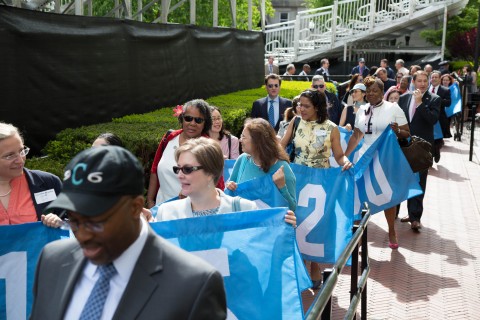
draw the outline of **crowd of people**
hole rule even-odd
[[[151,168],[146,200],[144,196],[143,169],[137,159],[123,147],[121,139],[112,133],[101,134],[88,149],[77,155],[67,166],[63,183],[50,173],[24,168],[29,148],[25,146],[21,133],[12,124],[0,123],[0,226],[40,221],[52,228],[69,227],[76,239],[48,245],[40,257],[34,291],[35,300],[32,311],[32,319],[43,319],[63,315],[81,314],[80,319],[88,319],[94,311],[108,318],[120,312],[128,312],[122,302],[128,298],[140,300],[135,282],[145,282],[145,275],[161,286],[176,282],[170,288],[188,285],[189,293],[171,289],[169,299],[177,295],[183,304],[161,303],[166,293],[161,290],[156,291],[154,300],[142,301],[137,314],[164,314],[167,319],[202,313],[208,319],[224,319],[226,312],[225,298],[220,274],[202,261],[175,248],[153,233],[147,222],[172,220],[258,209],[254,202],[225,194],[224,189],[235,190],[238,184],[255,178],[268,177],[288,204],[284,222],[296,228],[296,178],[288,163],[317,168],[330,168],[332,159],[345,171],[353,167],[348,157],[362,139],[361,154],[390,126],[400,141],[415,134],[429,142],[436,162],[440,161],[440,151],[444,140],[434,137],[434,125],[439,122],[445,139],[450,137],[450,124],[444,109],[450,105],[450,86],[456,81],[445,68],[446,62],[440,63],[442,70],[435,70],[429,65],[406,68],[403,59],[395,62],[396,73],[383,58],[379,67],[367,67],[363,57],[354,68],[344,97],[327,90],[327,82],[336,83],[330,79],[328,59],[321,59],[322,66],[311,75],[310,65],[304,65],[300,74],[312,83],[292,100],[281,97],[282,78],[271,57],[265,66],[265,95],[254,102],[239,139],[227,130],[220,109],[200,99],[191,100],[176,109],[180,129],[166,131],[160,142]],[[401,218],[401,222],[410,222],[412,230],[420,231],[428,169],[420,172],[420,185],[424,193],[407,201],[408,216]],[[67,287],[69,293],[64,303],[45,308],[51,283],[62,286],[69,272],[74,275]],[[390,249],[397,249],[400,245],[394,228],[399,207],[385,209]],[[341,147],[339,126],[353,132],[345,152]],[[236,159],[229,181],[223,181],[224,159]],[[477,89],[471,82],[477,77],[469,67],[464,67],[464,78],[471,93]],[[315,289],[320,285],[320,271],[316,263],[308,263]],[[109,283],[112,289],[99,298],[98,287]],[[104,299],[100,310],[90,310],[94,299]],[[284,78],[293,75],[296,67],[288,66]],[[60,265],[69,265],[66,274]]]

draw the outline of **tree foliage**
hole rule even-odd
[[[333,5],[334,1],[332,0],[305,0],[305,6],[310,9],[311,9],[328,6]]]
[[[213,26],[213,0],[196,0],[196,25],[209,27]],[[190,1],[186,1],[177,8],[168,14],[168,23],[190,24]],[[232,17],[230,5],[230,0],[218,0],[218,27],[232,27]],[[237,29],[248,30],[248,0],[236,0]],[[114,1],[108,0],[93,0],[93,16],[104,16],[114,9]],[[143,13],[143,22],[152,22],[161,16],[161,1],[159,0]],[[252,0],[252,25],[253,29],[260,29],[261,25],[261,19],[260,6],[261,0]],[[270,0],[266,0],[266,15],[274,15],[274,10]],[[138,7],[137,1],[132,1],[132,12],[135,13]],[[171,0],[170,8],[182,1],[183,0]],[[147,6],[152,0],[143,0],[143,7]]]
[[[446,47],[451,55],[457,57],[469,59],[472,59],[474,50],[475,38],[472,43],[471,39],[473,31],[476,35],[476,28],[478,21],[478,8],[480,4],[480,0],[470,0],[466,7],[464,9],[461,14],[448,18],[447,23]],[[428,29],[421,32],[420,35],[428,42],[437,46],[441,46],[442,40],[443,26],[437,30]]]

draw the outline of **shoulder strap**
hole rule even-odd
[[[293,130],[291,140],[289,141],[293,141],[294,137],[295,137],[296,131],[300,122],[301,119],[302,118],[297,116],[296,118],[295,116]]]
[[[229,134],[227,134],[227,139],[229,152],[228,159],[231,159],[231,135]]]
[[[168,138],[173,131],[172,129],[171,129],[167,131],[162,140],[161,145],[161,147],[162,155],[167,145],[169,140],[168,139]]]
[[[235,196],[233,199],[233,205],[232,203],[233,211],[234,212],[236,212],[241,211],[240,206],[240,198],[239,196]]]

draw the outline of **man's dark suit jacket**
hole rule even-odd
[[[364,78],[368,76],[370,71],[370,69],[369,68],[365,66],[362,73],[362,77],[364,77]],[[357,66],[352,69],[351,74],[351,75],[358,74],[356,73],[360,74],[360,66],[357,65]]]
[[[167,319],[226,319],[226,301],[222,277],[219,272],[202,260],[181,250],[155,234],[149,227],[148,238],[135,266],[129,281],[112,319]],[[52,242],[43,249],[37,267],[33,291],[34,297],[31,320],[41,319],[58,320],[63,319],[77,281],[81,277],[86,260],[76,239],[70,239]]]
[[[269,98],[265,97],[257,100],[252,104],[251,118],[262,118],[268,121]],[[278,132],[279,126],[280,121],[283,121],[284,113],[287,108],[292,106],[292,102],[290,100],[280,97],[279,98],[279,118],[274,128],[276,132]]]
[[[315,72],[315,75],[320,75],[324,78],[325,82],[330,82],[330,76],[323,67],[318,68]]]
[[[335,94],[328,92],[330,91],[325,91],[328,101],[331,105],[331,107],[327,107],[328,116],[329,120],[333,122],[338,125],[340,120],[341,114],[343,110],[343,106],[340,102],[338,98]]]
[[[411,135],[415,135],[420,137],[431,143],[433,147],[434,139],[434,125],[439,117],[441,102],[440,97],[432,93],[427,90],[422,97],[422,103],[418,106],[412,120],[410,119],[409,110],[410,103],[413,98],[413,93],[406,93],[401,96],[398,104],[404,112],[408,121]]]
[[[445,108],[450,106],[451,104],[451,96],[449,88],[443,86],[439,86],[436,94],[441,98],[441,105],[439,119],[440,124],[444,138],[448,138],[452,137],[450,130],[450,124],[445,111]]]
[[[60,179],[56,176],[52,174],[45,172],[37,170],[30,170],[24,167],[24,171],[31,195],[32,200],[36,211],[38,221],[40,221],[43,211],[51,201],[45,202],[40,204],[36,202],[35,193],[46,191],[53,189],[57,196],[60,192],[62,187],[62,183]],[[53,211],[57,214],[59,212]]]

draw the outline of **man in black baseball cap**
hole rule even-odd
[[[226,302],[222,276],[212,267],[200,259],[174,246],[155,234],[141,214],[144,202],[143,168],[133,154],[123,148],[115,146],[105,146],[82,151],[66,167],[63,188],[57,199],[47,207],[64,209],[68,218],[67,222],[76,238],[54,242],[47,245],[42,252],[38,262],[34,290],[34,302],[30,319],[159,319],[226,319]]]
[[[439,70],[441,74],[441,75],[448,74],[449,74],[449,62],[448,60],[444,60],[444,61],[439,62]]]

